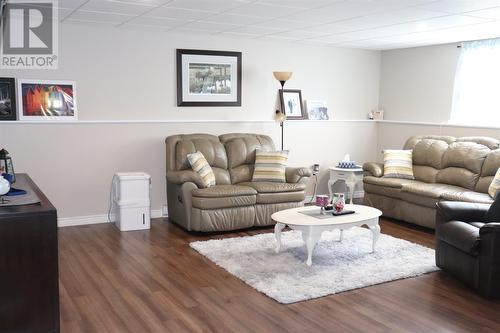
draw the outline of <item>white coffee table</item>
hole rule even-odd
[[[279,253],[281,246],[281,232],[286,225],[295,230],[300,230],[304,241],[306,245],[308,257],[306,263],[308,266],[312,266],[312,253],[316,244],[320,239],[323,232],[338,229],[340,230],[340,241],[342,241],[343,235],[343,231],[356,226],[367,225],[373,233],[372,252],[374,252],[376,244],[380,234],[379,218],[383,213],[379,210],[368,206],[348,204],[345,207],[346,210],[355,210],[354,214],[338,216],[334,216],[326,211],[327,217],[320,218],[320,208],[315,206],[298,207],[277,212],[270,217],[276,222],[275,229],[275,235],[277,243],[276,249],[276,253]],[[314,215],[303,214],[304,212],[310,214]]]

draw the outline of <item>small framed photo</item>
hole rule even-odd
[[[195,106],[241,106],[242,72],[241,66],[242,60],[242,53],[238,52],[182,49],[177,49],[177,105],[190,107]]]
[[[284,112],[287,119],[304,119],[303,105],[302,102],[301,90],[284,89],[280,89],[281,108]]]
[[[77,120],[76,90],[74,82],[70,81],[40,80],[36,80],[18,79],[18,94],[19,116],[19,120],[37,120],[68,121]]]
[[[14,78],[5,78],[1,77],[0,80],[0,121],[13,121],[17,119],[16,100],[16,86]]]
[[[329,120],[328,107],[326,101],[321,101],[307,100],[306,103],[306,108],[308,116],[308,119],[313,120]]]

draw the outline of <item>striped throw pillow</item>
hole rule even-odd
[[[289,150],[279,151],[264,151],[257,148],[256,153],[255,166],[252,181],[257,182],[277,182],[286,183],[285,172],[287,164]]]
[[[215,176],[211,167],[205,158],[203,154],[199,151],[195,152],[186,156],[190,164],[192,169],[200,175],[204,185],[207,188],[216,185]]]
[[[489,187],[488,191],[489,195],[493,198],[495,198],[496,194],[497,194],[499,189],[500,189],[500,167],[497,171],[493,180]]]
[[[384,150],[384,176],[382,177],[389,178],[415,179],[413,174],[412,157],[412,150]]]

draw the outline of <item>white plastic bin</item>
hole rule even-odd
[[[150,175],[142,172],[123,172],[115,174],[113,181],[113,203],[116,208],[115,212],[115,225],[122,231],[127,231],[149,229],[150,225]]]

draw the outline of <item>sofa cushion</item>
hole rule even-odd
[[[416,183],[420,183],[419,181],[406,179],[390,178],[383,178],[371,176],[366,176],[363,178],[363,182],[366,183],[379,186],[396,188],[400,189],[403,185],[404,184]]]
[[[415,179],[421,181],[428,183],[435,183],[439,169],[437,169],[431,166],[421,165],[413,165],[413,171]]]
[[[414,145],[413,150],[413,164],[418,165],[431,167],[435,169],[440,169],[443,157],[443,156],[449,145],[447,142],[441,140],[429,139],[422,139]]]
[[[240,196],[216,197],[192,197],[192,206],[196,208],[203,209],[217,209],[238,207],[251,206],[257,204],[256,195],[238,195]]]
[[[441,241],[443,241],[464,252],[474,256],[478,255],[480,247],[479,228],[468,223],[459,221],[451,221],[444,223],[437,226],[439,229],[437,233]]]
[[[384,158],[384,178],[393,178],[414,179],[413,171],[412,166],[412,150],[385,150],[383,158]]]
[[[428,197],[437,198],[441,198],[442,194],[446,192],[450,193],[457,192],[463,192],[467,190],[463,188],[456,186],[446,184],[434,183],[430,184],[422,182],[416,182],[412,183],[403,184],[402,188],[402,192],[406,192]]]
[[[191,192],[193,197],[215,198],[228,197],[239,196],[252,195],[256,195],[257,191],[252,188],[247,186],[233,185],[216,185],[209,188],[195,189]]]
[[[291,192],[295,192],[304,191],[306,188],[306,184],[302,183],[286,183],[264,182],[245,182],[237,185],[253,188],[258,193],[276,193]]]
[[[475,191],[484,193],[488,193],[489,187],[494,178],[497,171],[500,167],[500,149],[497,149],[490,152],[487,156],[484,162],[482,167],[481,174],[475,188]]]
[[[490,137],[478,136],[470,136],[466,137],[459,137],[455,140],[458,142],[474,142],[485,146],[492,150],[498,149],[500,143],[498,139]]]
[[[488,189],[488,194],[492,197],[490,198],[495,198],[500,188],[500,169],[499,167]]]
[[[462,192],[446,192],[442,194],[441,198],[442,200],[453,201],[469,202],[476,203],[482,203],[491,204],[494,200],[487,194],[478,192],[470,191],[466,191]]]
[[[194,172],[198,173],[200,177],[205,188],[207,188],[216,185],[216,179],[213,171],[211,167],[208,163],[203,154],[199,151],[196,152],[188,155],[187,154],[187,158]]]
[[[305,200],[305,191],[296,191],[294,192],[269,193],[258,193],[256,198],[257,204],[264,204],[279,203],[296,202],[300,202]]]
[[[273,182],[286,183],[286,177],[285,172],[288,161],[289,150],[275,151],[265,151],[260,149],[256,149],[255,165],[252,180],[252,182]]]
[[[442,168],[437,175],[436,182],[464,187],[474,191],[484,162],[486,157],[491,150],[487,146],[472,142],[456,142],[451,144],[443,155]]]
[[[219,141],[217,137],[208,135],[199,134],[199,135],[194,134],[192,135],[183,135],[176,143],[175,149],[176,165],[176,170],[182,170],[189,169],[190,165],[187,159],[187,155],[200,151],[212,167],[217,167],[223,169],[227,169],[228,163],[225,147]]]
[[[391,198],[400,199],[401,195],[401,188],[392,187],[375,185],[368,183],[364,182],[366,183],[363,183],[364,191],[366,193],[381,195],[382,196]]]
[[[264,135],[240,133],[233,133],[231,134],[226,134],[219,136],[220,141],[224,144],[227,152],[228,164],[229,170],[244,164],[255,164],[255,153],[256,149],[271,150],[275,150],[273,140],[268,136]]]
[[[401,199],[410,202],[423,206],[431,208],[435,208],[436,203],[440,201],[443,194],[448,193],[464,192],[466,189],[460,187],[444,184],[431,184],[420,182],[416,182],[402,185],[401,194]]]

